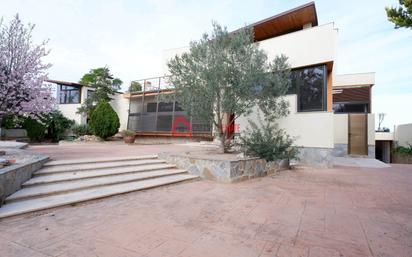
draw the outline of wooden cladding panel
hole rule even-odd
[[[363,114],[350,114],[349,117],[349,154],[356,155],[368,155],[367,136],[367,115]]]
[[[256,42],[271,38],[303,29],[303,26],[310,23],[313,26],[317,26],[318,24],[316,9],[314,2],[309,3],[287,11],[268,18],[257,22],[248,26],[253,28]],[[234,30],[233,33],[237,33]]]
[[[333,103],[346,102],[362,102],[369,103],[370,101],[370,86],[364,86],[366,87],[349,88],[339,89],[335,89],[335,93],[333,95]]]

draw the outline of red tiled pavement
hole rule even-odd
[[[165,144],[151,145],[147,144],[143,145],[135,144],[132,145],[126,144],[121,141],[109,141],[111,142],[95,143],[67,143],[63,145],[32,145],[27,148],[29,150],[48,155],[50,158],[59,160],[68,159],[76,159],[100,157],[124,156],[139,155],[145,155],[156,154],[160,152],[174,152],[203,151],[209,148],[200,146],[180,144]]]
[[[198,257],[202,256],[265,257],[275,256],[336,257],[372,256],[377,257],[412,257],[412,165],[396,165],[392,168],[378,169],[338,168],[334,169],[304,169],[282,172],[273,176],[232,184],[223,184],[207,181],[197,181],[126,194],[68,207],[59,208],[44,212],[0,220],[0,256],[87,256]]]

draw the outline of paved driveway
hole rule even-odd
[[[328,169],[305,169],[283,172],[272,177],[267,177],[234,184],[222,184],[206,181],[199,181],[122,195],[101,200],[0,221],[0,256],[117,256],[144,256],[151,257],[180,256],[184,257],[213,256],[253,257],[286,256],[336,257],[363,256],[407,257],[412,256],[412,166],[396,165],[392,168],[376,169],[354,169],[350,168]]]
[[[85,158],[104,157],[125,156],[138,155],[145,155],[156,154],[160,152],[184,152],[203,151],[211,147],[209,147],[198,144],[162,144],[142,145],[136,144],[130,145],[126,144],[121,141],[107,141],[109,142],[97,143],[68,143],[61,145],[39,145],[29,146],[28,149],[29,150],[45,154],[56,160],[71,159],[80,159]]]

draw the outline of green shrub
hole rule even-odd
[[[85,124],[83,125],[76,125],[72,126],[71,131],[72,129],[73,134],[78,137],[81,136],[88,135],[92,135],[93,133],[89,125]]]
[[[287,159],[297,159],[298,151],[297,147],[293,145],[294,141],[284,130],[279,128],[277,124],[268,120],[262,121],[258,114],[259,126],[253,121],[249,120],[250,127],[248,127],[244,134],[239,139],[239,144],[241,148],[246,155],[262,158],[268,161],[273,161]]]
[[[67,129],[69,129],[74,123],[74,121],[66,118],[60,111],[56,110],[48,114],[43,115],[42,118],[42,122],[45,124],[47,133],[46,134],[46,138],[49,139],[53,142],[57,142],[63,139],[65,133]]]
[[[102,139],[106,139],[111,136],[117,133],[120,126],[120,124],[118,116],[109,103],[104,101],[99,103],[93,111],[90,116],[90,120],[89,125],[95,135],[101,137]]]
[[[46,133],[46,126],[41,123],[37,120],[30,117],[26,117],[23,124],[24,129],[26,129],[27,133],[28,136],[31,141],[39,142],[44,140]]]
[[[131,130],[125,130],[121,131],[121,133],[123,137],[134,136],[136,135],[136,132]]]
[[[1,123],[1,127],[7,129],[21,128],[24,121],[22,118],[14,115],[6,115],[6,116],[2,118]]]
[[[407,147],[401,146],[395,147],[393,151],[395,153],[410,155],[412,155],[412,145],[410,144],[409,143]]]

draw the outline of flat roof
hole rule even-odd
[[[333,87],[336,88],[352,87],[369,86],[373,86],[375,83],[375,73],[373,72],[366,72],[368,73],[364,73],[344,74],[336,75],[333,82]]]
[[[46,79],[48,80],[44,80],[47,82],[57,84],[69,86],[81,87],[85,85],[83,85],[78,83],[72,82],[70,82],[57,80]]]
[[[317,26],[318,22],[315,4],[313,1],[270,17],[254,23],[245,27],[249,28],[252,27],[254,32],[254,37],[255,42],[256,42],[271,38],[300,30],[302,30],[304,25],[309,24],[313,26]]]

